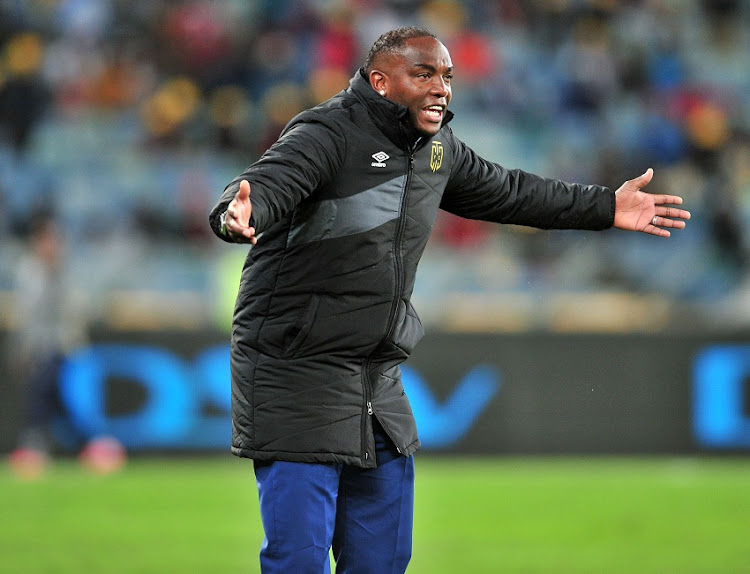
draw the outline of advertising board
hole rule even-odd
[[[403,382],[416,417],[425,451],[489,454],[738,452],[750,450],[750,346],[737,337],[725,340],[666,336],[620,335],[561,335],[538,333],[508,335],[430,333],[403,369]],[[79,436],[113,435],[132,452],[227,450],[230,438],[229,346],[223,333],[143,333],[98,333],[92,344],[73,353],[64,364],[59,383],[65,417]],[[6,400],[0,408],[3,451],[11,448],[20,423],[18,382],[7,372],[1,373]]]

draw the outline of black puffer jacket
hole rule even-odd
[[[375,465],[371,415],[376,417],[402,454],[409,455],[419,447],[415,422],[401,382],[399,367],[423,335],[422,325],[410,302],[417,267],[439,208],[464,217],[548,228],[604,229],[612,226],[615,196],[607,188],[567,184],[504,168],[484,160],[454,136],[446,121],[437,136],[420,139],[411,124],[407,109],[376,94],[360,70],[351,81],[349,88],[326,102],[297,116],[263,157],[229,185],[209,217],[213,229],[221,238],[219,218],[237,191],[241,178],[251,182],[252,222],[261,236],[246,258],[234,315],[231,356],[234,454],[259,459],[310,462],[339,462],[368,468]]]

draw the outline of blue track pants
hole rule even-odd
[[[411,556],[414,489],[413,457],[393,456],[381,437],[376,434],[378,468],[364,469],[338,464],[318,464],[283,462],[255,463],[255,472],[259,493],[261,517],[265,535],[260,554],[262,574],[330,574],[329,548],[333,548],[337,574],[399,574],[404,573]]]

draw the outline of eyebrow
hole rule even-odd
[[[422,68],[434,73],[437,73],[437,68],[434,66],[430,64],[422,63],[417,63],[412,67],[417,68]],[[454,68],[453,66],[450,66],[445,69],[449,72],[452,72]]]

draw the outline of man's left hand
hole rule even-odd
[[[644,174],[623,184],[615,193],[616,206],[613,227],[620,229],[632,231],[638,231],[662,237],[669,237],[671,234],[668,228],[677,229],[683,229],[691,215],[688,211],[671,206],[681,205],[683,201],[680,196],[646,193],[641,190],[650,182],[653,176],[653,171],[650,167]]]

